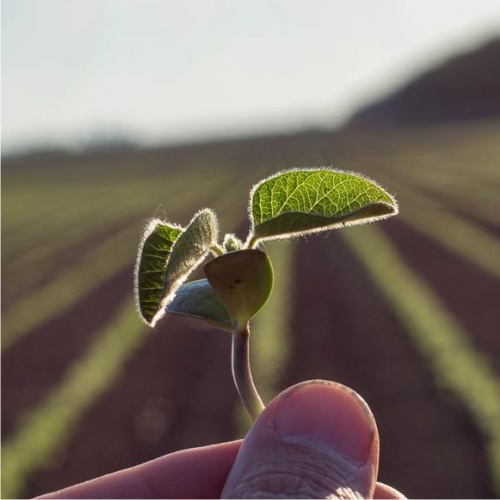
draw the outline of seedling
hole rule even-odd
[[[152,327],[167,313],[191,316],[209,323],[232,334],[232,373],[237,390],[250,416],[255,419],[263,409],[264,405],[253,383],[249,360],[250,321],[267,301],[273,287],[273,268],[268,255],[258,248],[265,240],[284,239],[382,219],[398,213],[397,201],[376,183],[361,175],[350,172],[322,168],[283,171],[261,181],[251,189],[249,212],[251,227],[245,243],[233,234],[226,234],[221,244],[218,240],[218,222],[215,213],[209,209],[199,210],[185,228],[155,217],[147,223],[141,238],[135,271],[135,287],[138,309],[144,321]],[[202,263],[210,253],[215,257],[204,265],[205,279],[185,283],[189,274]]]

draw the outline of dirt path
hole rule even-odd
[[[335,235],[326,238],[311,238],[309,242],[300,241],[297,250],[297,284],[294,301],[303,306],[294,308],[292,357],[283,386],[314,377],[336,380],[350,386],[364,396],[376,416],[381,438],[380,479],[399,488],[410,497],[427,498],[485,498],[493,496],[487,481],[483,442],[459,403],[437,390],[434,382],[423,361],[410,345],[402,327],[380,297],[367,276],[339,237]]]

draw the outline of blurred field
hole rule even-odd
[[[36,495],[147,460],[171,451],[240,437],[246,425],[230,375],[230,337],[184,318],[168,317],[154,330],[147,330],[136,314],[133,302],[132,271],[141,228],[149,217],[162,216],[184,225],[200,207],[213,207],[219,216],[222,231],[246,236],[247,192],[256,181],[282,168],[326,165],[358,171],[379,181],[399,198],[401,214],[396,219],[295,242],[268,244],[277,277],[275,294],[253,326],[253,357],[257,384],[266,399],[290,384],[319,376],[348,384],[364,396],[375,412],[381,436],[381,480],[399,488],[410,497],[486,498],[500,495],[500,140],[500,122],[487,121],[462,125],[432,126],[380,132],[312,133],[142,151],[138,150],[10,159],[2,164],[2,496],[16,498]]]

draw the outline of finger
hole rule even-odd
[[[406,497],[401,493],[397,490],[389,486],[379,482],[377,482],[373,498],[378,500],[387,499],[405,499]]]
[[[223,492],[225,498],[339,498],[371,498],[374,492],[378,467],[378,435],[374,419],[366,403],[350,389],[335,383],[322,381],[310,381],[290,388],[273,400],[253,425],[242,446]]]
[[[241,444],[240,440],[216,445],[185,450],[167,455],[138,466],[111,474],[71,487],[46,495],[40,498],[98,498],[102,499],[117,498],[220,498],[223,487]]]

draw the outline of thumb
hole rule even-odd
[[[372,498],[375,487],[378,468],[378,435],[373,415],[365,402],[353,391],[339,384],[323,381],[309,381],[289,388],[274,399],[254,423],[245,440],[229,475],[221,497],[230,498]]]

